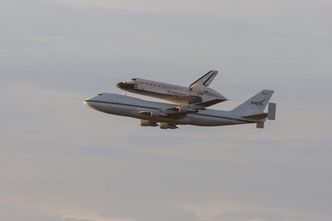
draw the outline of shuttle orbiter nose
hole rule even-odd
[[[117,87],[123,90],[134,90],[135,83],[127,82],[121,82],[117,84]]]

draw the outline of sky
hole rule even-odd
[[[186,0],[171,1],[149,0],[0,0],[0,92],[2,96],[0,115],[0,220],[21,221],[151,221],[330,221],[332,216],[332,147],[331,125],[332,95],[330,87],[332,80],[332,5],[331,1],[279,0],[192,1]],[[277,120],[267,122],[265,130],[259,130],[253,125],[208,128],[204,127],[182,126],[176,130],[164,130],[140,127],[138,120],[99,113],[84,106],[82,100],[100,92],[124,93],[116,88],[116,83],[135,77],[187,85],[213,68],[220,72],[211,86],[230,100],[216,105],[214,109],[229,110],[262,89],[276,90],[272,101],[278,103]]]

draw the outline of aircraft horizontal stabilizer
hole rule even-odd
[[[244,116],[243,118],[251,120],[262,120],[266,118],[267,116],[268,118],[268,114],[266,113],[261,113],[263,114],[258,114],[254,115]]]

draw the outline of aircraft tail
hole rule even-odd
[[[190,88],[206,86],[209,86],[214,79],[218,73],[218,71],[214,70],[212,70],[210,71],[201,77],[190,85]]]
[[[232,110],[235,114],[242,116],[240,117],[250,118],[253,120],[258,120],[265,119],[269,115],[263,112],[269,102],[271,98],[274,91],[270,90],[263,90],[251,98]]]

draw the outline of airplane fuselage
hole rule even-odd
[[[94,109],[105,113],[135,118],[155,123],[157,122],[162,123],[166,123],[170,125],[186,125],[209,126],[217,126],[241,124],[257,123],[257,121],[246,119],[241,116],[236,116],[230,111],[223,111],[207,109],[202,110],[198,110],[195,112],[183,114],[184,115],[178,114],[173,117],[166,116],[161,110],[166,110],[174,107],[177,105],[147,101],[141,99],[110,93],[102,93],[83,101],[86,105]]]

